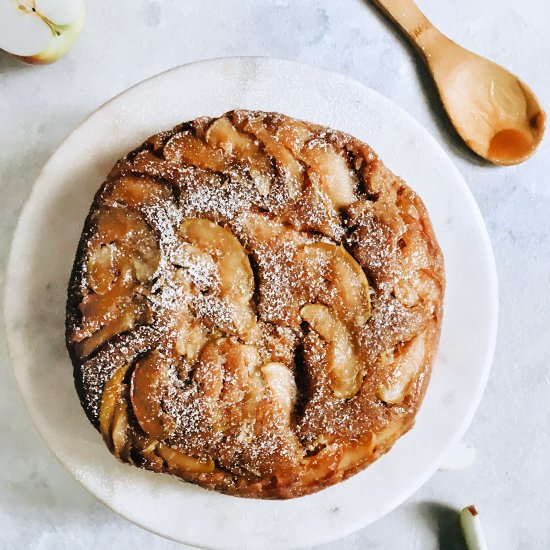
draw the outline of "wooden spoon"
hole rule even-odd
[[[532,155],[542,139],[545,126],[546,116],[535,95],[523,81],[502,67],[461,47],[440,32],[424,15],[412,0],[373,0],[401,28],[425,60],[433,77],[443,104],[452,123],[463,140],[475,153],[496,164],[508,165],[520,163]]]

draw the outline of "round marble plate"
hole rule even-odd
[[[14,239],[7,275],[5,309],[10,354],[20,388],[36,426],[54,454],[85,487],[114,511],[144,528],[174,540],[198,546],[217,549],[290,548],[320,544],[352,532],[367,525],[399,505],[431,476],[438,466],[446,449],[463,435],[480,400],[488,376],[495,343],[497,320],[497,285],[494,261],[488,236],[476,204],[463,179],[438,144],[409,115],[377,93],[348,78],[288,61],[258,58],[231,58],[201,62],[176,68],[141,83],[108,102],[81,124],[62,144],[44,168],[21,215]],[[446,260],[448,286],[441,343],[428,393],[414,429],[397,443],[392,451],[366,470],[347,481],[313,495],[289,501],[259,501],[225,496],[188,485],[168,475],[158,475],[119,463],[111,456],[83,413],[73,387],[72,368],[64,346],[64,316],[66,287],[83,222],[95,192],[116,160],[152,134],[201,115],[217,115],[234,108],[272,110],[344,130],[371,144],[388,166],[424,197]]]

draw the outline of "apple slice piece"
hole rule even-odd
[[[392,371],[390,376],[379,388],[378,395],[385,403],[400,403],[406,396],[408,391],[418,372],[424,364],[426,352],[426,334],[425,332],[408,342],[396,350],[396,356],[391,367]]]
[[[244,130],[253,135],[262,142],[265,150],[275,161],[278,168],[285,176],[288,190],[291,197],[296,197],[302,188],[304,176],[302,167],[292,154],[288,148],[270,134],[263,123],[258,119],[248,119],[244,125]]]
[[[91,251],[87,263],[87,270],[88,284],[95,294],[100,295],[106,295],[112,288],[113,283],[117,277],[116,262],[117,247],[110,243],[102,244],[96,249]]]
[[[211,125],[206,134],[206,141],[211,148],[223,150],[226,156],[234,162],[240,162],[244,159],[245,164],[248,168],[260,195],[265,196],[269,193],[271,184],[272,174],[271,160],[262,149],[257,141],[246,135],[240,132],[225,118],[219,118]]]
[[[179,355],[187,357],[189,361],[194,362],[197,358],[202,349],[208,343],[208,336],[202,325],[190,322],[189,324],[185,324],[179,331],[176,342],[176,350]]]
[[[331,265],[332,274],[333,278],[332,281],[337,291],[337,295],[340,299],[334,303],[341,309],[337,312],[344,318],[352,318],[358,326],[363,327],[370,316],[371,309],[370,302],[370,290],[368,281],[362,268],[352,256],[348,252],[344,247],[340,246],[336,248]]]
[[[230,342],[226,340],[227,348],[225,353],[224,376],[224,385],[221,397],[224,403],[231,406],[242,401],[249,387],[249,378],[252,372],[260,363],[260,356],[256,347],[250,345]]]
[[[199,361],[194,369],[193,378],[198,385],[203,394],[215,402],[219,401],[221,392],[223,388],[224,366],[226,359],[225,355],[228,346],[227,339],[223,338],[219,338],[206,344],[201,352]]]
[[[99,414],[100,432],[107,445],[112,449],[111,427],[115,409],[117,402],[122,394],[124,389],[123,380],[130,365],[124,365],[118,368],[106,383],[103,391]]]
[[[252,372],[260,363],[260,354],[254,346],[234,342],[227,338],[220,338],[208,343],[202,350],[199,361],[195,367],[194,378],[204,394],[219,404],[232,405],[242,400],[248,387],[249,378]]]
[[[321,304],[308,304],[301,309],[300,313],[302,318],[329,344],[326,356],[328,373],[331,387],[336,397],[343,398],[351,398],[358,392],[361,386],[363,374],[363,366],[355,349],[352,336],[343,322],[339,319],[331,308]]]
[[[401,415],[392,417],[383,429],[374,435],[372,451],[374,455],[379,456],[391,448],[391,447],[395,442],[404,432],[407,418]]]
[[[291,232],[291,229],[278,219],[274,219],[263,213],[249,211],[240,214],[236,220],[236,224],[240,232],[244,236],[247,246],[249,241],[257,246],[264,244],[283,235]]]
[[[170,435],[175,428],[175,421],[162,410],[162,402],[169,380],[168,368],[158,350],[154,350],[150,354],[138,361],[132,374],[130,385],[130,398],[134,414],[143,431],[154,439],[164,439]]]
[[[157,446],[157,452],[165,461],[169,472],[173,474],[184,476],[188,474],[195,474],[210,473],[214,471],[215,467],[214,461],[210,458],[205,462],[185,454],[165,444],[159,443]]]
[[[148,178],[126,175],[119,178],[106,193],[104,200],[108,206],[120,205],[121,204],[130,208],[140,209],[144,206],[153,205],[161,201],[168,200],[171,195],[171,190],[169,186]]]
[[[93,351],[106,342],[115,335],[123,333],[132,328],[138,323],[146,320],[147,312],[140,304],[131,303],[124,309],[116,312],[109,318],[109,322],[96,331],[88,337],[76,343],[75,348],[76,353],[80,358],[84,358],[90,355]]]
[[[164,147],[163,153],[166,160],[179,163],[183,162],[200,168],[217,172],[223,172],[229,169],[230,165],[220,149],[212,149],[198,137],[190,133],[184,133],[172,137]]]
[[[300,483],[304,486],[311,486],[322,481],[335,473],[342,458],[343,450],[341,446],[335,443],[329,443],[318,452],[312,456],[305,456],[302,460],[307,466],[300,474]]]
[[[306,124],[298,120],[287,119],[278,124],[277,128],[276,139],[288,149],[296,158],[300,158],[302,149],[309,140],[313,138],[313,134]]]
[[[90,241],[85,273],[87,273],[89,286],[95,292],[86,294],[80,306],[83,317],[83,330],[97,330],[99,324],[110,321],[131,297],[138,282],[145,282],[156,272],[160,259],[160,251],[154,234],[140,215],[126,208],[110,208],[94,214],[93,221],[97,229]]]
[[[254,277],[247,254],[239,241],[230,230],[206,219],[195,218],[185,220],[180,227],[181,236],[200,250],[209,254],[214,260],[218,268],[220,281],[219,288],[213,290],[211,298],[219,298],[224,304],[229,306],[228,310],[232,317],[233,328],[228,326],[238,335],[242,335],[249,331],[256,323],[256,319],[250,303],[254,290]]]
[[[462,509],[459,514],[461,530],[468,550],[488,550],[488,548],[479,515],[479,513],[473,504]]]
[[[115,407],[112,424],[111,434],[113,445],[113,452],[116,457],[123,461],[128,461],[130,449],[130,440],[128,434],[129,420],[128,422],[127,403],[125,402],[118,402]]]
[[[164,466],[164,462],[162,458],[155,453],[156,449],[159,443],[138,432],[134,432],[132,435],[132,444],[133,450],[137,451],[136,455],[142,457],[136,459],[135,463],[146,468],[156,472],[162,472]],[[132,459],[137,458],[133,453]]]
[[[317,271],[317,279],[325,279],[329,285],[325,291],[328,295],[323,298],[329,299],[334,310],[339,318],[347,322],[352,321],[360,327],[364,326],[370,315],[370,294],[368,281],[362,268],[350,254],[341,246],[325,243],[314,243],[303,248],[302,257],[305,262],[305,269]]]
[[[25,62],[32,64],[46,64],[54,62],[67,53],[80,33],[84,23],[85,11],[83,0],[5,0],[0,3],[0,48]]]
[[[311,181],[329,198],[336,209],[348,206],[357,200],[355,190],[357,186],[357,178],[353,176],[345,159],[331,147],[311,147],[309,146],[305,148],[304,158],[312,167],[307,171]]]
[[[343,472],[347,471],[350,466],[361,464],[371,458],[374,444],[374,434],[369,432],[364,436],[354,443],[352,447],[344,449],[338,468],[339,471]]]
[[[297,393],[297,388],[293,373],[288,366],[281,363],[271,362],[264,365],[261,370],[263,377],[269,389],[274,402],[279,409],[283,417],[287,422],[290,421],[291,415],[296,401]]]

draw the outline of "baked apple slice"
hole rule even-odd
[[[308,147],[304,150],[303,157],[306,162],[310,164],[310,168],[308,174],[311,182],[323,193],[328,197],[337,210],[344,207],[348,206],[357,200],[356,189],[358,184],[357,177],[353,175],[344,157],[329,146],[319,147]]]
[[[304,176],[302,166],[299,162],[292,154],[290,150],[268,132],[268,131],[260,119],[248,119],[245,123],[243,128],[247,132],[253,135],[262,142],[265,150],[274,160],[278,169],[285,177],[286,186],[291,198],[296,197],[302,189]]]
[[[206,219],[194,218],[185,220],[180,227],[180,234],[185,240],[211,256],[217,266],[219,274],[219,284],[217,288],[213,288],[205,299],[215,303],[218,298],[227,313],[231,318],[227,328],[237,335],[245,335],[257,322],[251,305],[251,301],[254,291],[254,277],[246,251],[230,230]],[[202,312],[206,317],[213,316],[210,320],[214,326],[225,319],[215,318],[216,308],[212,307]]]
[[[210,127],[206,133],[206,140],[209,146],[216,150],[221,149],[225,153],[225,157],[230,159],[234,162],[242,163],[247,167],[260,195],[265,196],[269,194],[273,177],[272,172],[271,160],[256,140],[237,130],[227,118],[218,118]]]
[[[109,189],[104,198],[105,204],[111,206],[120,205],[124,205],[130,208],[141,209],[145,206],[150,206],[169,199],[172,192],[170,186],[158,182],[152,179],[146,177],[128,176],[123,176],[116,180]]]
[[[110,449],[112,449],[112,444],[111,429],[116,405],[122,396],[126,386],[123,384],[123,380],[129,368],[129,364],[118,368],[106,383],[103,391],[99,414],[100,432],[104,440]]]
[[[226,352],[229,346],[227,339],[221,338],[207,343],[200,355],[199,360],[194,369],[193,376],[194,381],[200,389],[203,395],[218,404],[223,387],[224,374],[223,367],[226,361]]]
[[[110,291],[117,276],[116,262],[116,258],[118,251],[116,246],[112,243],[104,243],[90,253],[87,264],[87,272],[88,284],[95,294],[100,295],[104,295]]]
[[[177,353],[181,356],[187,357],[189,361],[194,362],[203,348],[208,342],[208,336],[207,332],[202,325],[196,321],[193,321],[189,319],[185,319],[183,325],[178,332],[175,347]]]
[[[350,467],[363,464],[371,458],[375,439],[374,434],[371,432],[362,437],[351,446],[343,451],[341,460],[338,466],[339,471],[344,472],[350,468]]]
[[[194,379],[198,384],[203,394],[216,402],[219,406],[232,405],[242,401],[249,389],[249,380],[255,370],[260,364],[260,356],[258,351],[254,346],[238,343],[226,338],[220,338],[208,343],[201,352],[199,361],[194,369]]]
[[[247,246],[249,241],[254,246],[266,244],[270,241],[291,231],[291,229],[278,219],[272,218],[265,214],[254,212],[244,212],[235,221],[236,228],[245,239]]]
[[[141,304],[131,302],[127,307],[117,312],[115,309],[109,317],[106,324],[91,334],[90,336],[83,339],[75,344],[75,351],[80,358],[88,357],[93,351],[102,345],[114,336],[122,333],[134,328],[137,324],[146,320],[147,316],[146,307]]]
[[[231,406],[240,403],[245,397],[250,388],[249,380],[253,372],[260,364],[260,355],[255,346],[237,343],[232,342],[228,347],[226,351],[224,369],[224,387],[221,396],[224,404]]]
[[[223,172],[231,168],[221,149],[212,149],[198,137],[190,133],[183,133],[175,136],[170,139],[163,149],[163,153],[165,160],[176,163],[184,163],[215,172]]]
[[[363,372],[363,365],[354,344],[354,339],[346,326],[337,316],[334,310],[322,304],[308,304],[301,309],[300,313],[303,320],[307,321],[311,327],[328,345],[325,358],[331,387],[336,397],[343,398],[350,398],[357,394],[362,384]]]
[[[308,141],[312,139],[314,135],[307,125],[301,121],[295,120],[282,120],[277,126],[277,130],[275,136],[278,142],[285,146],[296,158],[300,158],[302,150]]]
[[[156,448],[158,455],[163,458],[166,463],[167,468],[170,473],[182,476],[189,474],[199,474],[210,473],[214,471],[215,467],[214,461],[210,458],[205,461],[201,461],[193,457],[187,455],[165,444],[159,443]]]
[[[115,407],[111,429],[111,435],[113,446],[113,452],[116,457],[125,462],[128,461],[131,448],[131,443],[128,431],[129,427],[129,421],[126,401],[118,402]]]
[[[288,366],[275,362],[271,362],[264,365],[261,370],[264,380],[269,390],[274,406],[278,409],[279,413],[286,423],[289,422],[296,402],[297,394],[297,388],[293,373]]]
[[[426,357],[426,331],[410,341],[397,348],[393,354],[393,363],[389,359],[387,355],[382,357],[382,361],[389,362],[390,375],[379,388],[378,395],[385,403],[398,403],[403,401],[407,394],[409,389],[417,374],[424,364]]]
[[[370,293],[368,281],[362,268],[350,254],[343,247],[321,242],[305,246],[301,255],[304,262],[304,269],[317,271],[314,281],[325,281],[320,287],[314,289],[314,298],[321,298],[330,303],[340,319],[349,322],[354,322],[357,326],[362,327],[370,317]]]
[[[97,231],[89,243],[88,255],[84,273],[86,277],[88,288],[85,292],[79,306],[82,317],[80,329],[73,334],[73,341],[78,342],[76,350],[80,357],[85,357],[113,336],[132,328],[138,323],[147,319],[147,309],[136,295],[136,289],[140,284],[149,280],[156,271],[161,257],[154,234],[140,215],[124,207],[100,210],[93,216]]]
[[[136,363],[130,382],[130,398],[134,414],[142,430],[152,438],[157,440],[164,439],[170,435],[176,427],[173,419],[165,413],[162,407],[162,402],[166,395],[166,390],[169,384],[169,374],[166,360],[158,351],[154,350]]]

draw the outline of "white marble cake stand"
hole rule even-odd
[[[136,85],[100,108],[75,129],[46,164],[21,215],[14,239],[7,275],[5,310],[10,355],[18,382],[33,421],[54,454],[84,486],[111,509],[140,526],[171,539],[193,545],[214,549],[291,548],[324,543],[352,532],[372,522],[403,502],[433,474],[447,449],[463,435],[480,400],[489,372],[495,343],[497,320],[497,285],[494,261],[485,226],[472,196],[457,170],[435,140],[409,115],[377,93],[346,77],[287,61],[262,58],[231,58],[200,62],[176,68]],[[371,144],[387,165],[418,191],[426,203],[445,256],[448,283],[442,339],[429,390],[414,429],[397,443],[392,451],[368,469],[349,480],[311,496],[288,501],[260,501],[230,497],[200,489],[168,475],[158,475],[119,463],[109,454],[100,437],[86,419],[73,388],[72,369],[64,345],[64,316],[66,287],[82,225],[93,196],[114,162],[150,135],[201,115],[218,115],[235,107],[281,112],[348,132]]]

